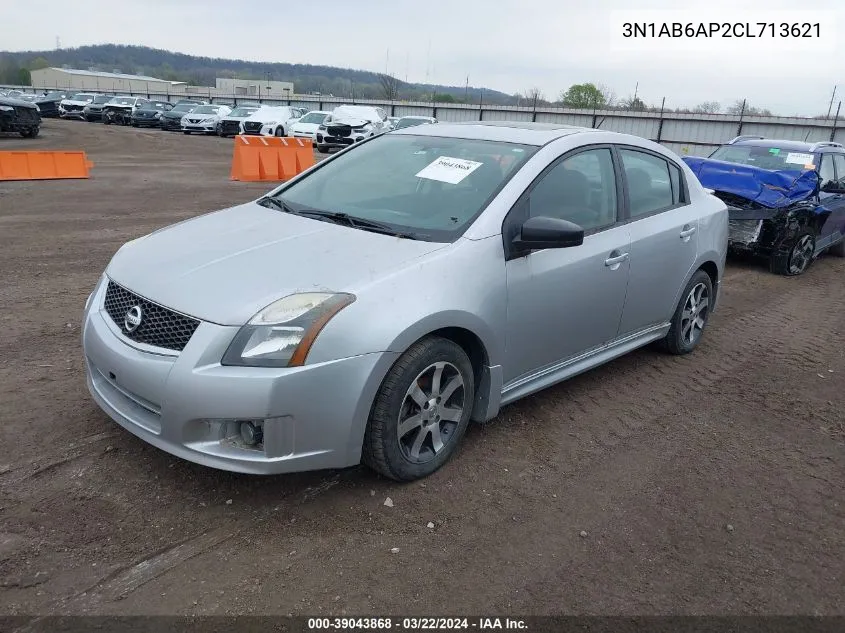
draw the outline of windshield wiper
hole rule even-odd
[[[296,213],[317,219],[325,220],[340,224],[344,224],[351,227],[378,233],[396,236],[401,238],[416,239],[415,237],[409,234],[398,231],[385,224],[352,216],[343,212],[339,212],[325,211],[313,209],[303,209]]]
[[[256,203],[264,206],[271,207],[284,212],[288,213],[297,214],[294,210],[278,198],[270,196],[266,196],[259,199]]]

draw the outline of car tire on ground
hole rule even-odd
[[[468,426],[475,397],[474,372],[469,358],[462,348],[452,341],[441,337],[431,336],[417,342],[398,359],[385,377],[375,399],[365,433],[362,455],[362,461],[380,474],[398,481],[409,481],[425,477],[435,472],[453,455]]]
[[[276,128],[274,135],[277,137],[281,137],[285,136],[284,128],[280,126],[281,127]]]
[[[26,130],[22,130],[20,133],[21,136],[25,138],[33,138],[39,135],[40,127],[33,127]]]
[[[814,233],[809,230],[804,230],[797,235],[787,253],[777,252],[770,257],[770,270],[774,273],[786,276],[796,276],[804,273],[809,267],[814,259],[815,241]]]
[[[692,277],[686,286],[671,321],[670,329],[666,336],[661,342],[664,349],[673,355],[683,355],[691,352],[696,348],[702,337],[710,315],[713,298],[713,290],[711,277],[703,270],[699,269]]]
[[[103,124],[108,125],[112,124],[111,123],[111,121],[105,118],[102,119]]]
[[[321,153],[329,153],[329,149],[328,146],[322,145],[317,145],[317,151]]]
[[[183,134],[188,135],[192,134],[191,133],[190,131],[184,130],[183,129]]]

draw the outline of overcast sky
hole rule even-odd
[[[571,84],[590,81],[607,85],[622,99],[632,94],[638,81],[638,95],[649,104],[659,104],[664,95],[668,107],[691,106],[709,99],[725,105],[746,97],[750,104],[785,115],[826,113],[834,84],[839,83],[837,98],[845,93],[845,0],[815,0],[811,4],[794,0],[687,0],[642,0],[636,3],[624,0],[319,0],[144,0],[140,3],[91,0],[60,1],[52,0],[3,1],[0,50],[54,49],[57,35],[63,48],[100,43],[138,44],[192,54],[263,61],[322,64],[390,72],[408,81],[461,85],[485,86],[511,93],[537,86],[552,100]],[[641,22],[750,22],[756,32],[758,22],[821,22],[819,39],[719,38],[625,40],[621,24],[631,19]]]

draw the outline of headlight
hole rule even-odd
[[[183,117],[180,121],[180,123],[184,125],[187,124],[187,117]]]
[[[319,333],[332,317],[355,300],[355,296],[347,293],[330,293],[317,292],[293,294],[272,303],[259,312],[237,333],[222,359],[222,365],[270,367],[291,367],[303,365],[310,349]]]
[[[160,118],[162,113],[157,111],[154,115],[154,118]]]
[[[327,127],[326,126],[321,124],[320,126],[319,124],[318,130],[322,131],[326,131],[327,129]]]
[[[269,121],[263,122],[264,127],[265,126],[269,126],[276,125],[277,121],[273,120],[274,121]]]
[[[0,105],[0,111],[12,112],[14,111],[14,107],[10,106],[8,106]]]

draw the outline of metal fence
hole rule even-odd
[[[665,111],[584,110],[542,106],[505,106],[490,104],[463,104],[355,99],[309,95],[296,95],[284,100],[255,96],[225,95],[213,88],[165,93],[157,92],[143,92],[119,93],[163,100],[191,98],[232,105],[242,102],[257,102],[267,105],[289,105],[316,110],[330,110],[341,104],[379,105],[392,116],[422,115],[431,116],[445,122],[488,121],[516,120],[555,123],[596,128],[637,135],[658,142],[679,154],[706,156],[721,144],[738,135],[758,135],[770,138],[811,142],[836,141],[845,144],[845,127],[839,127],[839,115],[829,118],[814,118],[685,113]],[[20,90],[41,92],[50,88],[16,87]]]

